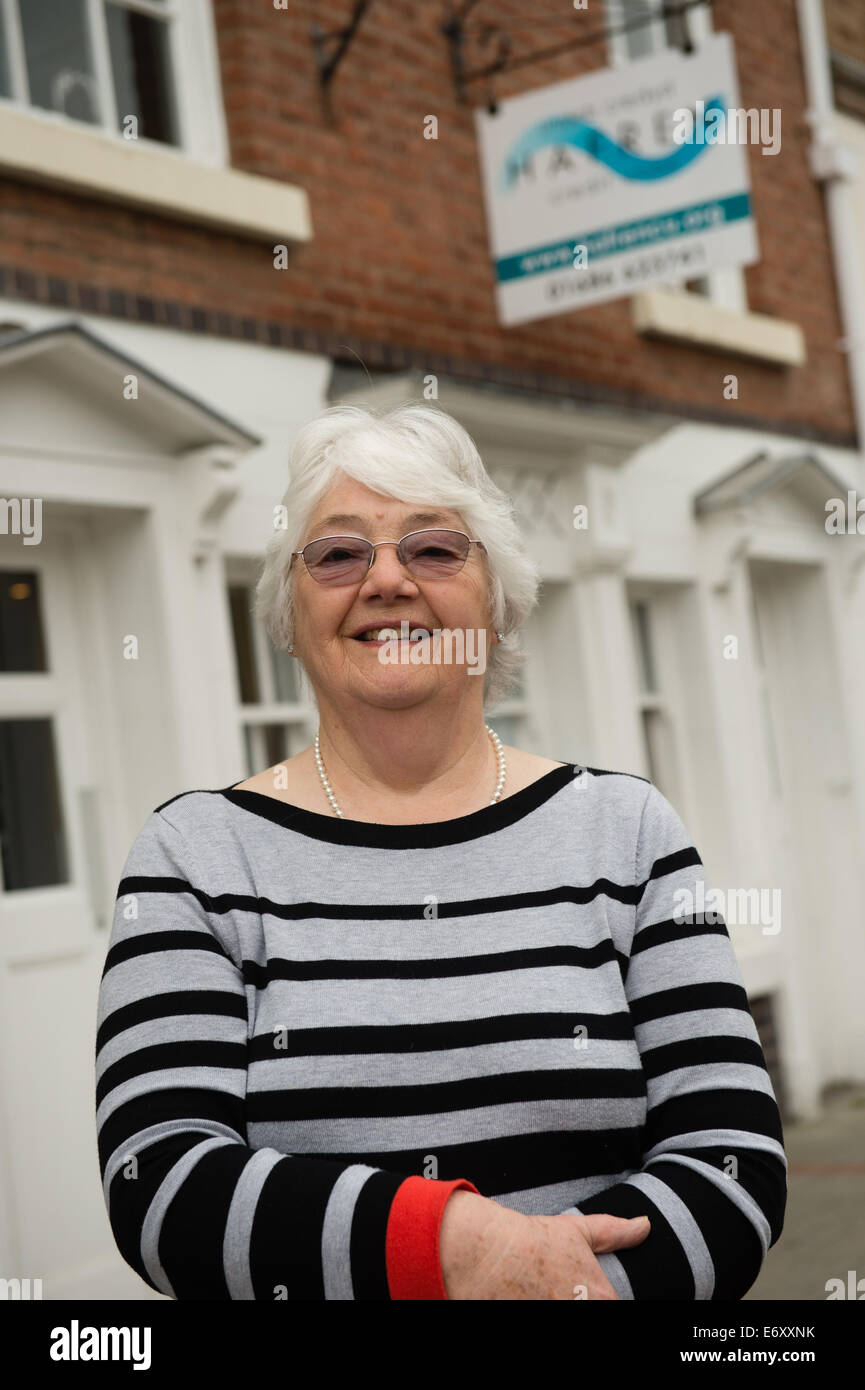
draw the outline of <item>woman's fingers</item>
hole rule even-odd
[[[608,1253],[619,1249],[632,1247],[642,1242],[650,1232],[650,1220],[645,1217],[627,1219],[603,1213],[584,1216],[573,1213],[562,1213],[582,1223],[581,1230],[594,1253]]]
[[[620,1299],[597,1260],[597,1253],[616,1251],[640,1243],[648,1233],[648,1224],[606,1214],[563,1213],[556,1216],[526,1216],[471,1194],[454,1193],[449,1204],[462,1194],[472,1199],[452,1208],[448,1225],[444,1221],[441,1243],[443,1275],[449,1299],[521,1300],[616,1300]],[[465,1258],[455,1259],[453,1247],[456,1239],[456,1256],[467,1239],[472,1248],[463,1252]]]

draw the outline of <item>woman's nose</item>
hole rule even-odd
[[[400,560],[396,543],[382,543],[376,547],[372,563],[366,575],[365,582],[371,582],[380,586],[397,584],[411,578],[409,571]]]

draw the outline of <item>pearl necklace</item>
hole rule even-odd
[[[506,761],[501,741],[493,729],[485,725],[486,730],[492,740],[498,763],[498,778],[495,792],[489,805],[495,804],[500,797],[504,786],[506,775]],[[314,749],[316,762],[320,778],[327,797],[336,815],[344,818],[326,775],[320,753],[319,732],[315,736]]]

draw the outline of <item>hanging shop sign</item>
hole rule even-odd
[[[781,114],[741,110],[731,35],[715,33],[690,55],[673,50],[617,68],[607,69],[501,101],[495,114],[480,108],[475,113],[499,320],[504,324],[517,324],[631,294],[651,284],[700,278],[713,269],[754,263],[760,257],[751,206],[746,144],[759,141],[765,154],[777,154],[781,135],[766,118]]]

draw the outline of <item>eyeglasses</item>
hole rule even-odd
[[[331,536],[310,541],[302,550],[293,552],[289,568],[296,556],[302,554],[307,571],[316,582],[327,585],[347,585],[356,583],[364,578],[373,564],[376,550],[380,545],[396,545],[401,564],[416,578],[437,578],[453,576],[465,566],[472,543],[485,550],[483,543],[455,530],[437,529],[416,531],[408,534],[399,541],[371,542],[364,538],[352,536]]]

